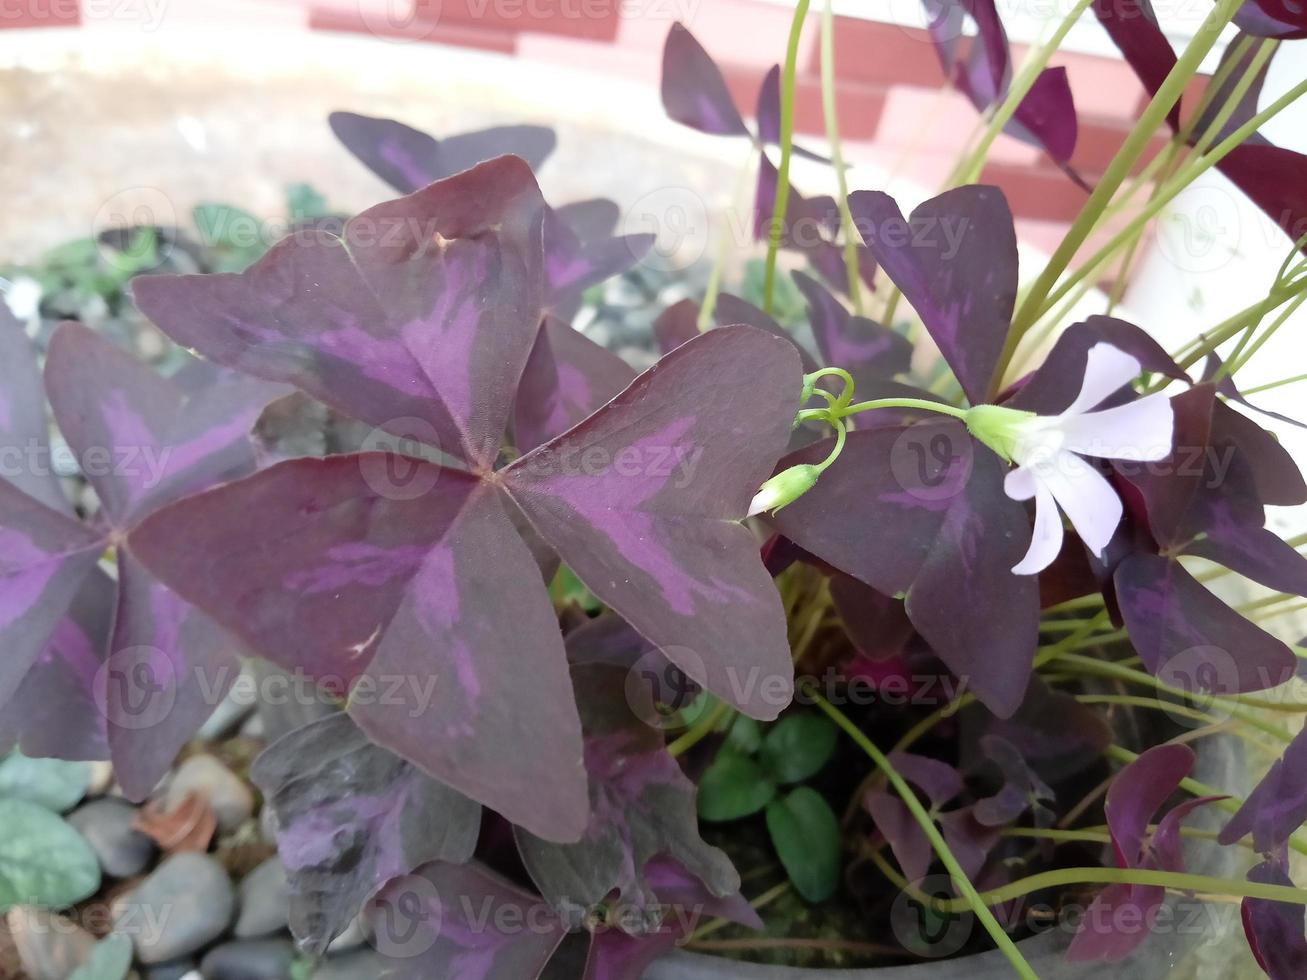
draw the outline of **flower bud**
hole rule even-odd
[[[791,503],[810,490],[816,483],[821,473],[821,467],[809,464],[800,464],[785,470],[766,481],[761,487],[751,502],[747,516],[755,516],[764,512],[773,512]]]
[[[966,412],[965,421],[968,429],[974,437],[1009,462],[1013,461],[1016,448],[1023,432],[1036,417],[1035,413],[1017,410],[995,405],[984,404],[973,407]]]

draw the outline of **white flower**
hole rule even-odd
[[[1029,552],[1012,570],[1015,574],[1037,574],[1056,559],[1063,543],[1063,511],[1090,551],[1101,555],[1122,519],[1123,504],[1108,480],[1081,456],[1138,461],[1158,461],[1171,455],[1175,416],[1168,395],[1159,392],[1101,412],[1092,410],[1141,374],[1139,360],[1108,344],[1100,343],[1089,349],[1082,388],[1072,404],[1060,415],[1048,417],[996,406],[977,406],[968,412],[967,423],[973,435],[1018,466],[1005,477],[1005,493],[1019,502],[1035,498],[1036,508],[1034,530]]]

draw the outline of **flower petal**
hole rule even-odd
[[[1062,518],[1053,494],[1032,474],[1030,478],[1033,483],[1036,509],[1034,526],[1030,548],[1022,561],[1012,568],[1012,572],[1019,575],[1037,574],[1052,564],[1061,550],[1064,533]],[[1008,484],[1016,482],[1009,479],[1004,488],[1009,489]],[[1014,473],[1031,472],[1027,470],[1018,470]]]
[[[1037,490],[1037,483],[1033,470],[1027,467],[1019,467],[1008,472],[1005,478],[1004,485],[1005,492],[1009,498],[1019,501],[1025,501],[1035,497]]]
[[[1088,350],[1084,377],[1080,391],[1074,401],[1062,414],[1063,419],[1090,411],[1137,377],[1142,369],[1138,359],[1108,343],[1098,343]]]
[[[1037,469],[1036,478],[1049,490],[1088,548],[1096,555],[1101,554],[1120,523],[1123,512],[1123,505],[1115,490],[1101,473],[1083,459],[1070,452],[1061,452]]]
[[[1111,409],[1063,418],[1059,423],[1064,448],[1080,454],[1101,458],[1143,461],[1159,461],[1171,455],[1175,429],[1174,412],[1169,395],[1159,392]]]

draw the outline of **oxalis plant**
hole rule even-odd
[[[826,155],[792,143],[800,1],[785,63],[766,77],[751,128],[706,51],[678,24],[666,40],[662,99],[672,119],[710,135],[747,141],[757,172],[754,228],[765,257],[758,305],[721,291],[724,251],[704,297],[667,308],[654,327],[664,356],[641,375],[570,325],[589,289],[635,264],[653,244],[651,235],[614,235],[617,207],[601,200],[550,208],[532,173],[554,146],[548,129],[510,126],[438,140],[394,121],[338,112],[330,123],[345,147],[402,195],[341,222],[319,213],[269,250],[220,249],[220,273],[137,276],[127,288],[138,309],[191,356],[165,377],[76,322],[57,328],[42,369],[19,323],[0,320],[0,447],[49,458],[48,406],[99,506],[74,508],[48,467],[7,467],[0,483],[0,742],[32,756],[110,760],[125,796],[147,799],[250,656],[312,679],[339,709],[271,744],[253,766],[290,880],[292,932],[315,955],[360,916],[397,978],[634,980],[676,946],[819,966],[892,963],[999,947],[1018,976],[1035,976],[1020,942],[1048,918],[1078,907],[1068,960],[1122,962],[1148,943],[1170,897],[1237,903],[1256,962],[1275,980],[1307,976],[1303,905],[1289,855],[1307,853],[1307,739],[1292,734],[1307,704],[1289,688],[1302,653],[1258,625],[1307,596],[1303,538],[1285,542],[1265,527],[1267,508],[1307,503],[1301,472],[1238,387],[1239,372],[1306,297],[1307,159],[1257,135],[1307,84],[1260,109],[1258,96],[1277,44],[1307,36],[1298,5],[1218,1],[1186,50],[1175,53],[1144,2],[1079,3],[1016,72],[994,3],[928,3],[931,32],[948,74],[982,114],[946,190],[906,215],[883,191],[848,188],[835,111],[831,9],[821,17]],[[1286,230],[1286,259],[1267,296],[1173,352],[1113,311],[1065,322],[1102,277],[1124,281],[1151,218],[1214,166]],[[1153,96],[1106,172],[1091,184],[1071,167],[1077,117],[1056,46],[1090,7]],[[1036,145],[1085,190],[1085,207],[1048,263],[1019,288],[1016,232],[1001,191],[972,183],[1001,132]],[[1279,757],[1251,790],[1196,781],[1196,757],[1210,745]],[[771,316],[789,266],[816,346],[809,350]],[[826,162],[834,196],[803,198],[789,183],[795,153]],[[1240,29],[1197,105],[1180,96],[1231,20]],[[1189,870],[1184,845],[1214,841],[1233,859],[1225,876]],[[1235,577],[1265,586],[1264,596],[1234,607],[1207,587]],[[331,438],[309,453],[294,435],[305,418],[332,422]],[[1110,218],[1119,230],[1087,258],[1083,245]],[[46,901],[67,905],[95,889],[90,881]],[[1145,165],[1144,152],[1160,127],[1173,135]]]

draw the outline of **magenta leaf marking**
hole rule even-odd
[[[408,484],[388,482],[395,459],[378,453],[283,462],[240,482],[187,499],[153,516],[132,534],[131,546],[151,570],[265,656],[289,670],[304,670],[329,689],[348,694],[350,715],[372,738],[442,781],[544,837],[562,841],[579,837],[588,816],[580,734],[557,623],[535,564],[493,489],[467,474],[416,460],[402,460]]]
[[[185,494],[254,471],[255,459],[250,433],[265,405],[288,391],[280,386],[223,373],[211,375],[207,383],[188,391],[164,378],[86,327],[68,322],[52,338],[46,369],[46,384],[57,421],[113,524],[123,528],[146,511]]]
[[[461,863],[471,858],[480,828],[480,807],[399,757],[374,744],[342,713],[301,727],[274,743],[256,761],[251,775],[277,816],[277,845],[291,885],[291,929],[297,940],[312,953],[323,954],[329,942],[345,930],[360,910],[387,882],[433,860]]]
[[[173,338],[217,362],[269,380],[289,382],[351,416],[488,467],[493,461],[506,427],[514,388],[536,337],[545,289],[541,231],[545,205],[528,166],[516,157],[501,157],[399,199],[373,207],[347,222],[342,237],[287,238],[247,271],[238,275],[142,277],[133,284],[138,306]]]
[[[67,614],[56,626],[48,642],[22,680],[14,696],[0,710],[0,755],[16,745],[29,757],[48,757],[72,760],[102,760],[110,758],[105,713],[96,698],[96,680],[107,652],[102,639],[109,634],[116,588],[111,578],[95,569],[85,579]],[[58,724],[50,724],[52,705],[60,712]]]
[[[536,126],[515,126],[497,127],[438,140],[418,130],[393,120],[340,111],[331,113],[328,120],[334,134],[356,158],[401,194],[409,194],[435,181],[449,177],[486,161],[508,154],[522,157],[533,169],[538,168],[553,151],[557,140],[552,129]]]
[[[563,433],[598,409],[634,380],[635,372],[618,357],[585,337],[570,326],[552,317],[546,317],[519,383],[514,412],[514,435],[518,450],[524,453]]]
[[[1016,297],[1018,260],[1012,214],[1000,189],[978,185],[955,188],[923,203],[906,220],[892,198],[880,191],[855,191],[848,202],[863,238],[876,260],[915,309],[973,405],[984,399],[1007,335]]]
[[[118,782],[129,800],[145,800],[169,769],[177,755],[222,700],[240,672],[239,647],[232,636],[153,577],[126,550],[119,556],[117,605],[102,691],[97,691],[108,720],[108,738]]]
[[[661,95],[664,108],[670,118],[679,123],[711,135],[749,136],[749,132],[731,96],[721,72],[703,47],[683,25],[675,22],[669,32],[664,46],[661,76]]]
[[[538,530],[595,593],[695,679],[730,702],[760,717],[775,717],[792,695],[792,672],[775,588],[760,562],[755,538],[738,522],[788,440],[802,374],[794,345],[746,327],[715,329],[673,351],[590,419],[513,463],[504,473],[505,486]]]
[[[37,502],[7,482],[0,480],[0,645],[5,653],[0,659],[0,707],[6,704],[18,689],[26,673],[40,655],[95,565],[103,546],[101,536],[76,521]]]

